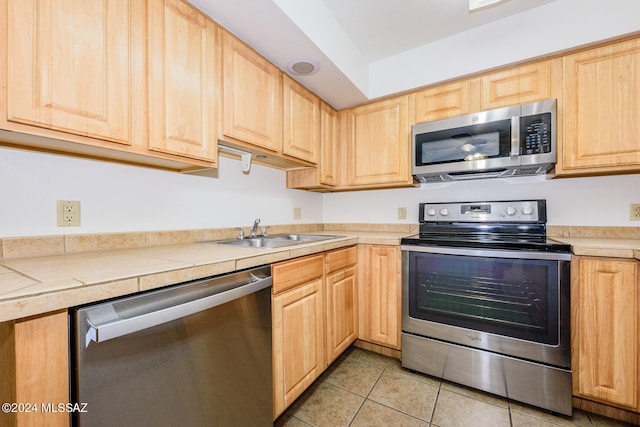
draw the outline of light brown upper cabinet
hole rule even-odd
[[[283,75],[283,154],[312,163],[318,163],[318,156],[320,144],[320,101],[318,97],[286,75]]]
[[[26,0],[17,1],[3,0],[0,5],[6,26],[2,26],[6,45],[6,62],[1,62],[6,70],[6,100],[2,103],[2,119],[12,123],[24,124],[103,140],[125,145],[131,145],[131,124],[132,97],[142,98],[139,88],[135,86],[130,73],[136,64],[134,56],[142,54],[144,46],[129,44],[137,39],[132,35],[133,23],[140,20],[127,0],[118,0],[106,3],[75,0],[44,1]],[[30,131],[5,125],[13,130]],[[43,136],[57,136],[44,133]]]
[[[569,55],[563,58],[564,73],[563,116],[563,135],[559,143],[559,160],[555,170],[558,175],[606,173],[640,171],[640,77],[640,39],[633,39]]]
[[[220,29],[195,8],[180,0],[158,0],[148,2],[149,32],[149,143],[152,150],[170,153],[192,158],[205,160],[213,164],[217,162],[218,117],[221,64]]]
[[[338,125],[338,112],[323,102],[320,102],[320,158],[318,166],[309,168],[304,168],[287,171],[287,188],[292,188],[314,190],[331,189],[336,185],[337,159]]]
[[[415,93],[415,116],[413,124],[453,117],[471,113],[479,110],[478,96],[472,96],[477,90],[473,91],[472,86],[477,87],[477,82],[468,79],[465,80],[442,84],[424,89]]]
[[[572,282],[572,344],[573,394],[580,397],[630,409],[637,412],[640,404],[638,369],[639,358],[640,306],[638,284],[638,262],[634,260],[609,258],[578,257],[572,264],[572,268],[577,267],[572,273],[576,277]]]
[[[411,136],[410,117],[413,117],[413,95],[405,95],[356,107],[350,110],[347,141],[343,141],[346,146],[346,185],[354,187],[371,187],[410,186],[413,182],[410,169],[410,140]]]
[[[487,74],[480,76],[480,111],[514,105],[533,102],[553,98],[551,77],[552,73],[552,65],[558,64],[556,60],[554,64],[550,60],[546,60]],[[555,77],[560,78],[559,74]]]
[[[263,148],[276,153],[282,153],[282,91],[280,70],[245,44],[228,32],[223,31],[223,94],[222,139],[246,145]]]
[[[215,55],[203,62],[205,68],[199,68],[200,57],[215,52],[215,27],[187,3],[154,1],[150,3],[126,0],[91,2],[76,0],[44,1],[0,0],[0,26],[4,42],[0,44],[0,104],[0,143],[40,150],[183,171],[198,167],[212,167],[216,158],[216,133],[204,135],[203,121],[216,123],[212,92],[216,76],[209,62],[218,60]],[[191,38],[200,24],[207,27],[207,36],[193,43]],[[155,138],[166,129],[171,140]],[[204,154],[201,144],[210,144]],[[153,108],[148,109],[150,98]]]

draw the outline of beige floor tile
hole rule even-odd
[[[480,427],[510,427],[510,418],[508,408],[499,407],[464,395],[441,389],[438,398],[432,421],[432,426],[445,427],[465,427],[469,426]]]
[[[324,381],[336,386],[360,395],[366,397],[372,389],[384,370],[383,368],[350,359],[345,359],[337,361],[331,368],[327,376]]]
[[[409,377],[415,380],[427,383],[432,385],[436,387],[439,387],[442,381],[441,379],[417,372],[415,372],[401,367],[401,361],[393,359],[387,367],[385,371],[400,375],[404,375]]]
[[[632,427],[634,424],[624,422],[608,418],[595,414],[590,413],[589,416],[594,426],[599,427]]]
[[[426,427],[430,426],[428,422],[422,421],[400,412],[370,400],[366,400],[350,427]]]
[[[274,424],[274,427],[309,427],[310,425],[306,423],[299,419],[289,415],[284,415],[279,417]]]
[[[324,382],[310,389],[311,393],[303,395],[294,403],[293,412],[288,411],[286,415],[291,415],[307,423],[317,427],[335,427],[348,426],[365,399],[355,394]]]
[[[394,362],[395,359],[380,354],[354,347],[353,346],[351,351],[347,357],[348,359],[355,360],[383,368],[385,368]]]
[[[512,417],[516,414],[524,414],[546,422],[550,425],[570,426],[591,427],[592,424],[585,412],[574,409],[572,417],[561,415],[555,415],[546,410],[517,402],[511,401],[510,405]]]
[[[440,389],[451,391],[460,394],[498,406],[505,408],[508,408],[508,400],[499,396],[483,392],[478,390],[453,383],[445,381],[443,381]]]
[[[394,374],[390,372],[385,371],[376,384],[369,396],[370,399],[387,406],[426,421],[430,420],[438,393],[438,388],[426,383],[412,379],[406,376]]]

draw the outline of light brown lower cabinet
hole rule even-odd
[[[274,419],[283,413],[285,409],[311,385],[329,365],[334,360],[356,340],[358,331],[357,304],[357,252],[356,245],[282,262],[272,265],[273,285],[272,314],[274,404]]]
[[[69,427],[69,414],[64,412],[44,412],[42,405],[69,403],[68,319],[66,310],[0,323],[0,403],[36,405],[28,411],[18,410],[14,412],[0,412],[0,425],[10,427],[27,427],[32,426]]]
[[[325,263],[326,281],[326,320],[327,342],[327,364],[331,363],[357,339],[358,333],[357,275],[357,251],[356,246],[334,250],[326,253]]]
[[[358,245],[358,267],[359,277],[358,281],[359,315],[359,339],[395,349],[400,349],[401,343],[401,254],[399,246],[376,245]]]
[[[573,394],[577,397],[618,407],[635,412],[640,410],[639,394],[640,380],[638,376],[640,359],[639,338],[640,307],[639,272],[639,262],[631,259],[602,258],[597,257],[576,257],[572,265],[572,348]]]

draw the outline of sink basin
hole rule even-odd
[[[343,236],[327,235],[299,234],[284,234],[280,235],[276,235],[263,237],[263,236],[252,238],[237,239],[212,242],[214,243],[226,245],[246,247],[265,248],[273,248],[300,244],[321,241],[342,237]]]

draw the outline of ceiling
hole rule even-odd
[[[489,69],[560,51],[629,33],[640,31],[640,1],[631,0],[505,0],[496,5],[469,12],[467,0],[190,0],[193,4],[334,107],[338,109],[364,103],[373,99]],[[319,71],[313,75],[295,76],[286,67],[297,58],[319,63]]]

